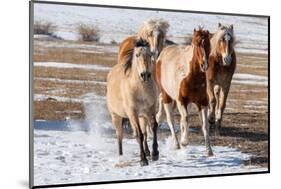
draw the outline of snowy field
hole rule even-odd
[[[73,132],[69,131],[49,131],[35,130],[35,161],[34,165],[35,171],[35,185],[57,184],[107,181],[170,177],[183,176],[206,175],[216,174],[237,173],[259,171],[266,171],[268,168],[261,168],[253,166],[243,166],[243,160],[249,160],[249,155],[244,154],[236,149],[227,147],[213,146],[214,157],[205,157],[205,145],[192,145],[180,150],[174,150],[171,148],[172,144],[171,138],[161,140],[159,144],[160,156],[158,161],[153,161],[149,160],[149,165],[145,167],[141,167],[139,163],[139,150],[138,145],[135,139],[124,139],[123,144],[124,152],[124,156],[120,157],[117,154],[117,146],[115,138],[106,136],[102,137],[100,135],[78,131]],[[150,147],[152,142],[149,142]]]
[[[173,150],[171,137],[159,141],[159,149],[160,155],[159,160],[154,162],[149,159],[149,165],[145,167],[141,167],[139,163],[139,148],[136,140],[131,138],[124,138],[123,143],[124,155],[119,157],[117,151],[117,145],[115,136],[115,132],[112,128],[105,105],[104,99],[90,93],[88,96],[84,97],[84,101],[86,108],[86,119],[81,121],[74,120],[54,121],[38,120],[34,122],[34,155],[35,185],[58,184],[86,182],[94,182],[118,180],[126,180],[165,177],[204,175],[266,171],[267,168],[252,166],[245,166],[242,161],[249,160],[250,155],[241,153],[238,149],[227,147],[213,146],[214,156],[207,158],[204,145],[189,145],[179,150]],[[168,129],[167,125],[161,128],[161,130]],[[149,141],[150,150],[153,142]],[[194,132],[191,128],[190,132]]]
[[[58,26],[55,35],[67,40],[78,40],[77,27],[80,23],[97,26],[101,32],[101,42],[109,43],[113,40],[120,42],[129,35],[135,34],[141,24],[146,21],[152,18],[159,19],[165,19],[170,25],[168,33],[168,38],[179,43],[183,43],[186,36],[191,36],[194,28],[200,25],[212,32],[215,32],[219,21],[224,24],[234,24],[234,28],[238,43],[237,46],[237,50],[241,52],[250,52],[267,53],[267,49],[268,43],[267,39],[268,33],[267,22],[267,18],[260,18],[218,15],[198,14],[173,12],[169,12],[141,10],[119,9],[95,7],[70,6],[62,5],[35,4],[34,11],[34,15],[35,21],[48,21]]]

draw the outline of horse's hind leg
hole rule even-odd
[[[200,111],[201,117],[200,115],[202,122],[202,129],[205,141],[205,142],[207,153],[208,156],[212,156],[213,154],[212,149],[210,144],[209,133],[209,123],[207,119],[207,114],[208,108],[203,106],[202,108],[201,106],[201,113]]]
[[[159,125],[161,121],[162,120],[164,111],[163,110],[163,102],[161,101],[163,101],[162,97],[162,93],[160,93],[159,96],[158,111],[156,115],[156,120]]]
[[[118,151],[119,155],[123,155],[122,144],[123,134],[122,119],[122,118],[116,115],[112,115],[112,123],[114,126],[116,130],[117,141],[118,145]]]
[[[141,130],[144,136],[144,142],[143,140],[144,149],[146,156],[150,156],[150,152],[147,142],[147,127],[151,127],[152,126],[148,125],[148,120],[147,122],[146,118],[142,117],[139,118],[139,122],[141,129]]]

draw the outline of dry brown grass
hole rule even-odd
[[[52,48],[44,50],[44,53],[39,52],[35,52],[33,58],[34,61],[37,62],[51,61],[58,62],[62,62],[75,63],[80,64],[78,63],[85,64],[95,64],[107,66],[112,66],[116,64],[117,62],[117,55],[106,53],[103,54],[99,53],[88,53],[78,52],[73,49],[65,48]]]
[[[78,32],[80,36],[80,40],[82,41],[93,42],[98,42],[100,39],[100,32],[97,26],[92,26],[84,24],[80,24],[77,29]]]
[[[85,115],[85,111],[83,106],[81,103],[71,102],[63,102],[47,100],[45,101],[35,101],[33,106],[34,108],[34,119],[54,120],[63,120],[67,117],[69,117],[72,119],[83,119]]]

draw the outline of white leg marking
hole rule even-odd
[[[172,136],[173,141],[176,149],[179,149],[179,145],[177,137],[175,133],[174,125],[174,121],[172,115],[172,103],[168,103],[170,104],[164,104],[164,107],[165,111],[168,124],[169,125]]]
[[[159,125],[161,121],[162,121],[163,113],[163,107],[162,96],[160,92],[159,99],[159,106],[158,111],[156,115],[156,120]]]
[[[180,101],[177,101],[177,105],[179,112],[181,116],[180,122],[181,132],[181,145],[186,146],[188,144],[188,140],[189,126],[187,122],[187,107],[183,106]]]

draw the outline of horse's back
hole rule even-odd
[[[119,47],[118,58],[118,63],[124,63],[129,52],[133,50],[135,45],[136,36],[131,36],[127,37],[124,41],[123,40]]]

